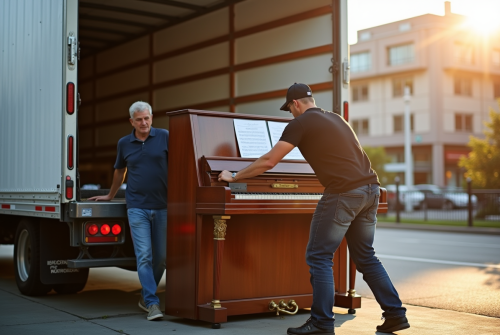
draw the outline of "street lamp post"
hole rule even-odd
[[[404,141],[405,145],[404,149],[405,155],[405,183],[409,191],[414,182],[413,179],[413,164],[411,142],[411,129],[410,106],[410,88],[407,86],[405,86],[404,91],[404,101],[405,105],[404,114]],[[408,199],[410,194],[407,194],[406,197],[407,201],[405,201],[405,211],[413,211],[412,204]]]

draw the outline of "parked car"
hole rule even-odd
[[[415,209],[419,208],[421,204],[425,197],[424,193],[420,191],[413,187],[408,187],[405,185],[399,185],[399,200],[400,208],[402,209],[406,208],[406,202],[410,203],[412,208]],[[390,209],[396,209],[396,185],[392,184],[390,185],[386,185],[387,193],[388,205]]]
[[[430,184],[419,184],[414,187],[419,190],[425,194],[425,205],[423,202],[421,207],[426,206],[429,208],[440,208],[444,209],[449,210],[456,208],[466,208],[468,205],[468,194],[461,189],[451,190],[444,190],[440,188],[436,185]],[[472,194],[471,199],[472,205],[475,207],[477,204],[477,196]]]

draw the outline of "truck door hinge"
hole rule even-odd
[[[331,58],[332,66],[329,67],[329,72],[333,74],[337,74],[339,71],[339,63],[333,58]]]

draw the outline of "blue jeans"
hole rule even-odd
[[[332,310],[334,304],[333,255],[345,235],[350,254],[356,265],[358,271],[363,274],[363,278],[369,286],[382,309],[384,318],[390,318],[404,316],[406,311],[385,269],[380,261],[375,255],[373,244],[377,220],[376,215],[380,194],[380,190],[378,184],[370,184],[339,194],[325,193],[319,202],[311,223],[309,240],[306,252],[306,261],[310,268],[310,280],[313,290],[313,303],[311,309],[311,316],[313,324],[323,329],[334,329],[334,314]]]
[[[129,208],[127,212],[137,263],[137,270],[142,289],[142,296],[147,307],[155,304],[160,305],[159,299],[156,295],[156,291],[166,267],[166,241],[167,209],[147,209]]]

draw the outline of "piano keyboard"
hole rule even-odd
[[[235,192],[231,194],[233,194],[236,200],[240,200],[244,199],[249,200],[320,200],[323,195],[322,193],[245,193]]]

